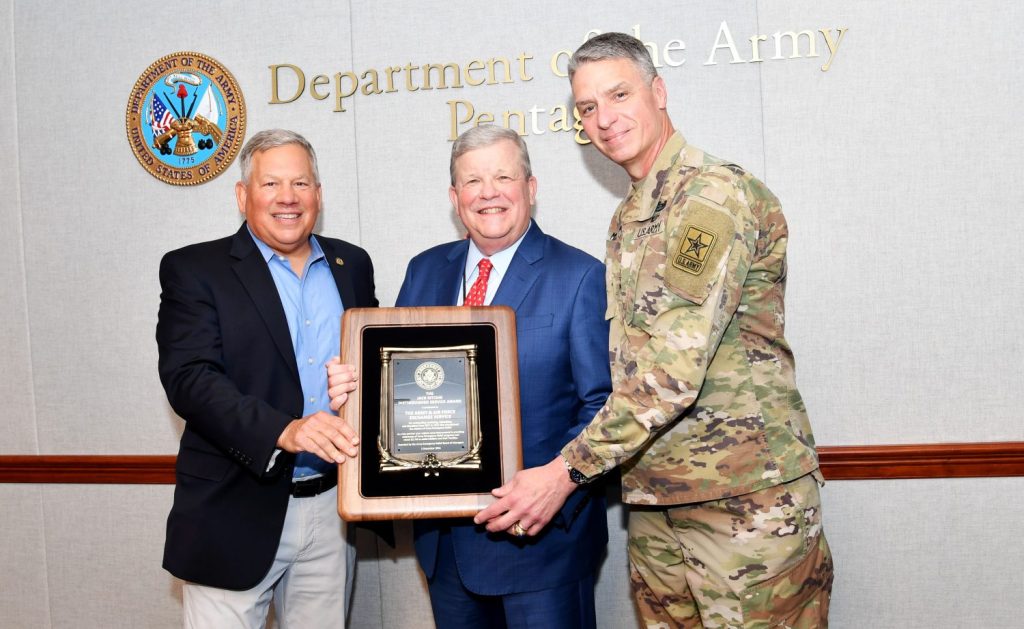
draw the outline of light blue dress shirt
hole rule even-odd
[[[303,393],[303,417],[318,411],[330,412],[325,363],[340,352],[340,318],[344,309],[327,260],[314,235],[310,237],[311,252],[300,277],[295,274],[288,259],[277,254],[250,231],[254,241],[267,263],[279,295],[286,317]],[[292,478],[301,479],[320,475],[335,466],[310,453],[299,453]]]

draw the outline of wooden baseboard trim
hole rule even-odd
[[[174,466],[176,457],[172,455],[18,455],[14,456],[0,456],[0,483],[105,484],[174,484]]]
[[[872,446],[833,446],[819,448],[822,472],[827,479],[842,480],[995,477],[1024,476],[1024,442],[991,442],[983,443],[917,444]]]
[[[863,480],[1024,476],[1024,442],[994,442],[990,443],[970,443],[836,446],[823,446],[819,448],[822,472],[827,480]],[[173,484],[175,456],[170,455],[0,455],[0,483],[98,484]]]

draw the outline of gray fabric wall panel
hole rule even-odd
[[[317,147],[324,188],[323,233],[361,243],[375,259],[380,302],[393,304],[410,255],[462,235],[448,201],[449,100],[469,100],[479,114],[571,103],[570,85],[547,67],[553,52],[578,46],[588,30],[630,30],[638,24],[644,41],[685,40],[684,65],[663,68],[673,119],[690,142],[761,175],[782,201],[791,227],[788,333],[819,444],[1024,440],[1018,401],[1022,370],[1021,261],[1015,242],[1024,225],[1022,194],[1011,178],[1021,168],[1018,90],[1024,76],[1011,34],[1024,26],[1024,8],[1007,1],[897,5],[870,0],[593,3],[585,9],[535,0],[489,8],[463,0],[408,4],[334,1],[178,3],[175,10],[202,20],[161,25],[150,7],[101,1],[0,2],[0,90],[1,184],[0,247],[10,260],[0,271],[0,400],[0,453],[174,453],[182,423],[167,406],[156,375],[157,264],[164,252],[192,242],[222,237],[239,226],[233,191],[238,166],[199,187],[170,187],[141,170],[126,143],[123,118],[130,89],[144,69],[162,55],[186,49],[214,56],[234,73],[247,99],[247,134],[276,125],[302,131]],[[1019,479],[833,483],[825,488],[826,527],[839,563],[833,627],[1007,626],[1014,618],[1023,550],[1009,532],[1022,516]],[[180,584],[159,568],[170,487],[0,486],[1,564],[11,567],[0,580],[0,624],[15,626],[180,626]],[[538,119],[545,132],[527,136],[539,185],[536,215],[544,230],[600,257],[609,217],[629,183],[619,170],[568,134],[546,130],[546,111]],[[531,81],[455,89],[352,96],[343,112],[309,96],[308,84],[316,74],[516,56],[531,53]],[[395,551],[362,534],[352,627],[423,627],[429,609],[405,522]],[[597,588],[603,628],[632,626],[635,617],[627,593],[622,509],[609,510],[612,540]],[[829,55],[818,35],[818,58],[772,60],[773,32],[848,28],[830,72],[819,71]],[[306,73],[307,91],[294,103],[271,105],[269,64],[294,63]],[[705,65],[723,20],[747,59],[750,35],[765,34],[762,63],[730,64],[726,50]]]
[[[396,546],[392,549],[373,534],[361,529],[358,547],[359,559],[357,578],[349,629],[373,629],[378,627],[433,626],[432,614],[426,589],[426,582],[417,567],[412,540],[412,522],[395,522]]]
[[[0,50],[0,107],[6,114],[0,117],[0,184],[5,192],[0,199],[0,251],[4,251],[6,263],[0,266],[0,345],[3,349],[2,361],[4,377],[0,379],[0,397],[6,409],[0,413],[0,452],[29,454],[38,452],[30,352],[30,333],[26,294],[27,288],[21,194],[18,136],[18,98],[16,82],[15,33],[13,18],[14,7],[12,0],[2,0],[0,4],[0,33],[4,34]]]
[[[50,594],[48,587],[45,530],[43,524],[43,487],[31,485],[0,485],[0,530],[4,531],[0,538],[0,566],[4,567],[0,581],[0,627],[29,627],[45,629],[51,626]]]
[[[33,373],[42,453],[172,452],[178,429],[167,417],[155,371],[156,351],[152,333],[158,295],[157,264],[166,246],[166,220],[189,205],[180,192],[141,172],[131,152],[125,150],[124,109],[131,86],[148,64],[166,52],[167,43],[154,41],[151,30],[129,26],[128,20],[149,21],[143,8],[123,15],[125,22],[111,21],[108,3],[69,4],[65,5],[22,3],[16,10],[18,86],[28,97],[19,105],[20,153],[29,309],[32,314],[33,358],[42,366]],[[190,221],[185,243],[204,230]],[[55,70],[68,68],[68,82],[55,82]],[[68,106],[52,107],[54,99]]]
[[[46,541],[46,570],[48,577],[50,610],[53,628],[89,627],[124,628],[181,626],[181,584],[160,568],[165,523],[173,489],[167,486],[45,486],[42,494]]]
[[[1024,488],[1023,478],[937,480],[831,482],[823,489],[824,523],[835,558],[837,572],[830,620],[832,629],[929,629],[964,626],[1001,628],[1020,627],[1020,595],[1024,590],[1024,574],[1020,569],[1022,550],[1018,530],[1024,514],[1024,504],[1018,499]]]
[[[396,561],[387,557],[387,547],[379,542],[376,535],[364,529],[358,529],[356,537],[357,560],[356,577],[349,617],[349,629],[372,629],[383,626],[382,619],[386,609],[398,608],[407,612],[411,618],[431,618],[429,605],[426,601],[425,588],[414,592],[413,597],[385,598],[380,566],[386,563],[392,564]],[[405,553],[407,558],[411,558],[411,530],[398,538],[408,542]]]
[[[609,629],[640,626],[636,609],[632,602],[632,593],[629,585],[628,562],[626,554],[626,524],[627,512],[619,500],[618,487],[608,489],[608,525],[609,539],[607,551],[599,572],[595,595],[598,618],[601,626]],[[631,601],[627,606],[626,601]]]
[[[1021,163],[1017,149],[1024,138],[1017,121],[1018,97],[1012,87],[1024,80],[1024,69],[1011,55],[998,53],[1004,45],[982,46],[996,22],[1021,22],[1022,10],[997,1],[972,5],[971,18],[957,22],[955,39],[936,36],[949,27],[945,10],[925,17],[918,6],[859,2],[817,12],[820,3],[766,3],[761,12],[764,33],[802,22],[800,16],[821,15],[812,24],[850,26],[831,72],[808,78],[796,64],[764,64],[765,142],[770,184],[782,200],[791,228],[789,335],[797,354],[798,373],[820,444],[1008,440],[1024,439],[1018,399],[1006,393],[1020,388],[1024,331],[1019,290],[1024,261],[1013,252],[1024,225],[1020,187],[1005,183],[1003,173]],[[979,71],[978,60],[984,59],[987,71]]]

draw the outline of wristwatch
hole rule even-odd
[[[583,485],[589,483],[591,479],[575,468],[570,464],[563,454],[562,458],[568,472],[569,478],[571,482],[577,485]]]

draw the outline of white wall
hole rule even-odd
[[[490,5],[452,0],[415,3],[338,2],[179,2],[165,20],[145,4],[0,0],[0,187],[0,247],[7,263],[0,266],[0,400],[0,454],[175,453],[182,422],[168,409],[156,375],[157,263],[165,250],[230,233],[239,225],[232,194],[236,168],[201,187],[171,187],[140,168],[125,138],[124,115],[130,89],[145,68],[164,54],[186,49],[214,56],[236,75],[248,105],[248,132],[278,125],[307,135],[318,149],[327,205],[321,231],[365,246],[377,263],[378,294],[385,305],[394,302],[407,258],[430,245],[459,237],[446,194],[450,99],[469,100],[478,111],[545,110],[570,102],[568,83],[547,68],[552,53],[577,47],[589,30],[639,30],[645,42],[685,41],[684,65],[663,68],[673,120],[693,144],[743,164],[766,181],[783,202],[791,229],[788,331],[819,443],[830,445],[1024,439],[1017,399],[1022,382],[1022,262],[1015,245],[1023,227],[1018,93],[1024,73],[1015,56],[1023,9],[1008,0],[895,4],[868,0],[594,2],[581,6],[532,0]],[[1020,479],[831,483],[825,490],[827,528],[839,563],[833,619],[836,627],[1011,626],[1017,616],[1022,548],[1010,523],[1024,517]],[[0,485],[0,564],[0,626],[176,626],[180,607],[179,586],[158,567],[170,487],[46,487]],[[627,182],[621,173],[566,132],[527,136],[540,186],[536,215],[545,230],[600,257],[608,218]],[[529,82],[352,97],[338,114],[331,98],[270,106],[270,65],[290,62],[311,76],[397,65],[456,62],[531,54]],[[407,545],[387,552],[364,536],[353,627],[418,626],[427,604]],[[601,580],[602,627],[628,626],[634,617],[625,590],[620,512],[612,509],[613,538]],[[818,58],[773,59],[773,32],[847,28],[829,72],[820,71],[829,54],[817,34]],[[743,59],[750,59],[749,36],[765,33],[761,63],[732,63],[725,49],[705,66],[724,20]],[[378,600],[381,586],[418,612],[408,615]]]

